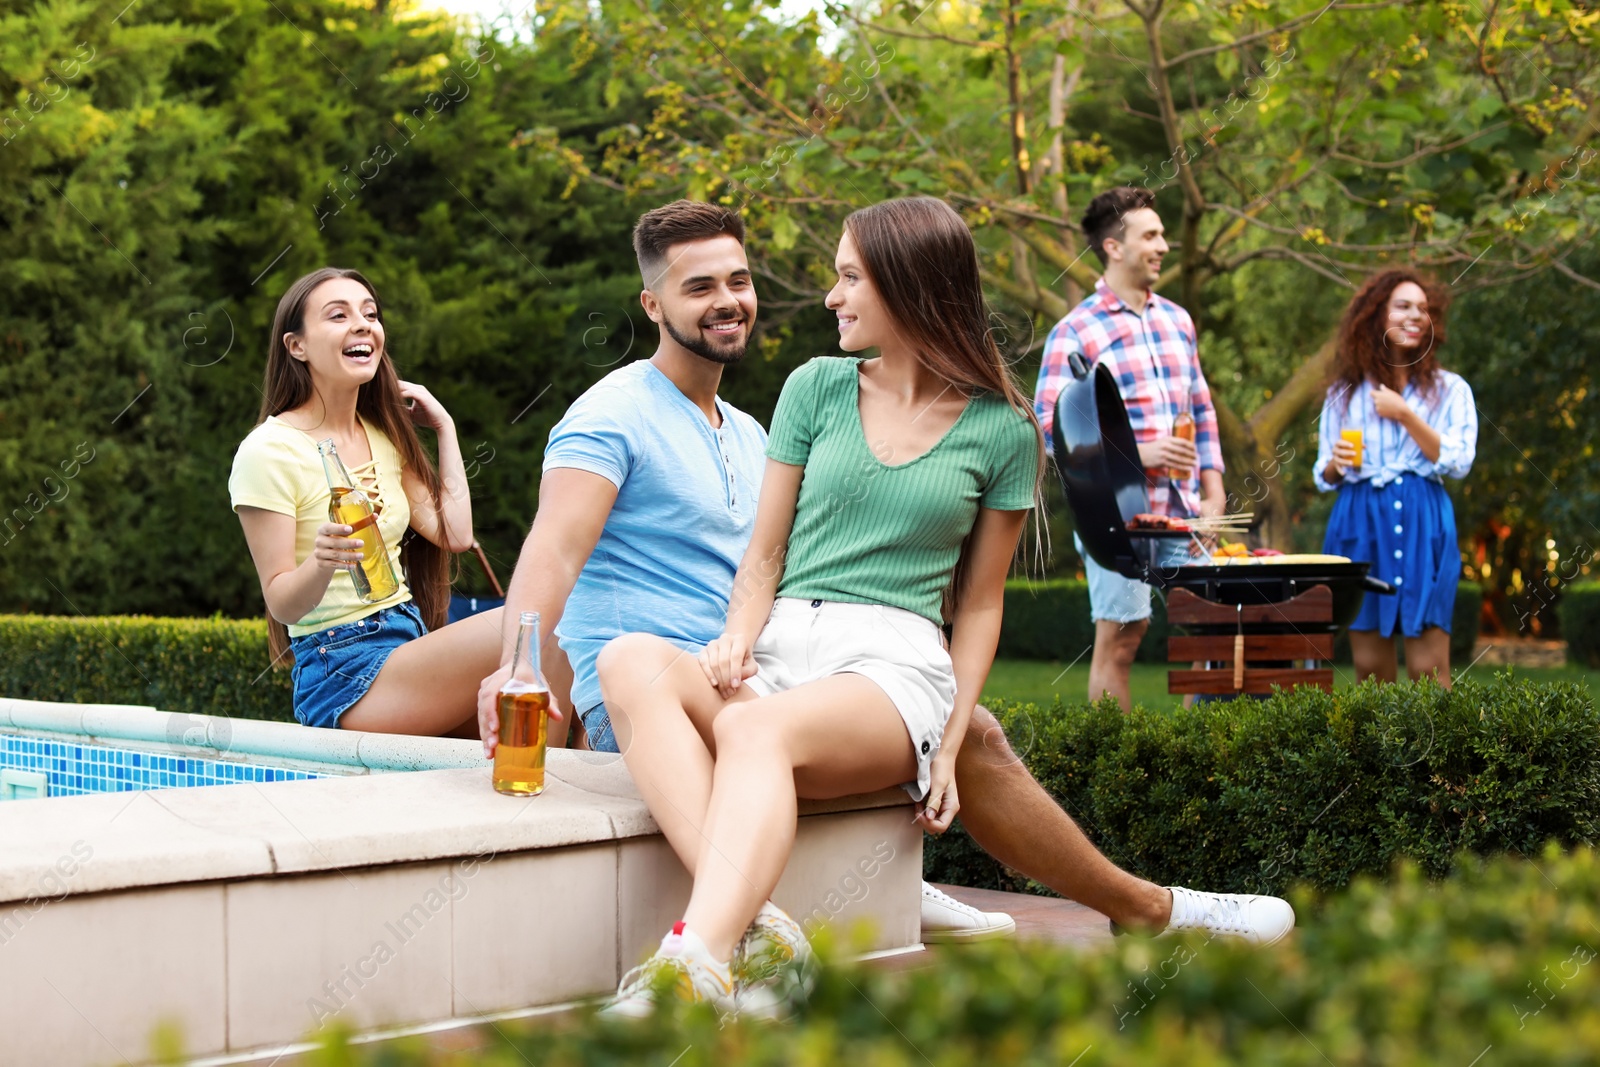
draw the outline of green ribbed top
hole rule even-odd
[[[770,459],[804,468],[779,597],[882,604],[906,609],[942,625],[941,600],[980,507],[1009,511],[1032,509],[1038,468],[1039,432],[1032,421],[994,393],[973,395],[955,423],[928,452],[895,466],[885,465],[887,446],[869,449],[859,412],[858,358],[820,357],[801,366],[786,380],[773,417],[767,450]]]

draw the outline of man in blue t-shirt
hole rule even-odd
[[[757,421],[717,397],[723,368],[744,358],[758,306],[736,211],[683,199],[644,214],[633,232],[643,281],[642,306],[662,332],[655,354],[609,374],[579,398],[553,430],[544,459],[538,511],[507,590],[501,668],[479,687],[479,726],[487,751],[493,752],[498,724],[495,696],[507,678],[520,612],[538,611],[547,661],[557,661],[556,639],[574,671],[570,702],[594,750],[616,752],[616,740],[599,688],[594,659],[611,638],[647,630],[694,654],[722,632],[735,574],[753,530],[767,438]],[[1201,928],[1266,941],[1282,935],[1287,904],[1274,898],[1227,896],[1161,887],[1122,871],[1100,854],[1011,751],[997,722],[982,706],[976,708],[957,759],[956,776],[965,828],[995,858],[1127,927],[1143,930]],[[1009,916],[972,909],[924,883],[922,915],[925,942],[1005,936],[1016,928]]]

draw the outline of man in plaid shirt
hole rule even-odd
[[[1150,190],[1123,186],[1101,194],[1088,204],[1082,223],[1087,242],[1105,267],[1094,291],[1054,327],[1046,342],[1034,403],[1047,440],[1051,436],[1056,397],[1071,378],[1068,357],[1077,351],[1091,364],[1104,363],[1113,373],[1125,403],[1149,487],[1151,513],[1181,517],[1221,515],[1225,500],[1216,413],[1198,360],[1195,327],[1187,311],[1151,291],[1168,248]],[[1110,691],[1126,710],[1129,705],[1129,671],[1152,611],[1150,587],[1109,571],[1089,557],[1075,534],[1074,539],[1088,574],[1096,635],[1089,676],[1090,701]],[[1164,564],[1187,562],[1188,543],[1166,540]],[[1181,411],[1193,415],[1194,443],[1171,432]],[[1169,478],[1170,468],[1188,469],[1188,478]]]

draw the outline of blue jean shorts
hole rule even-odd
[[[1097,563],[1088,555],[1078,535],[1074,532],[1074,543],[1083,561],[1089,586],[1092,619],[1097,622],[1102,620],[1126,624],[1148,619],[1152,615],[1151,588],[1148,584],[1130,579]],[[1179,566],[1208,561],[1189,558],[1190,541],[1172,538],[1160,540],[1161,554],[1158,560],[1158,566]]]
[[[580,713],[579,717],[583,725],[590,750],[598,752],[616,753],[620,752],[608,711],[602,702]]]
[[[297,721],[308,726],[338,728],[340,716],[365,695],[392,651],[401,645],[428,632],[415,604],[409,600],[347,624],[292,639],[291,646],[295,660],[292,672],[294,711]]]

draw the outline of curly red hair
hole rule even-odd
[[[1385,270],[1368,279],[1353,296],[1340,321],[1330,386],[1342,384],[1348,397],[1364,381],[1372,381],[1398,391],[1410,380],[1425,394],[1432,394],[1441,368],[1436,354],[1446,341],[1444,315],[1451,298],[1447,288],[1431,278],[1408,268]],[[1403,357],[1387,342],[1387,305],[1395,289],[1408,281],[1424,291],[1431,330],[1420,355]]]

